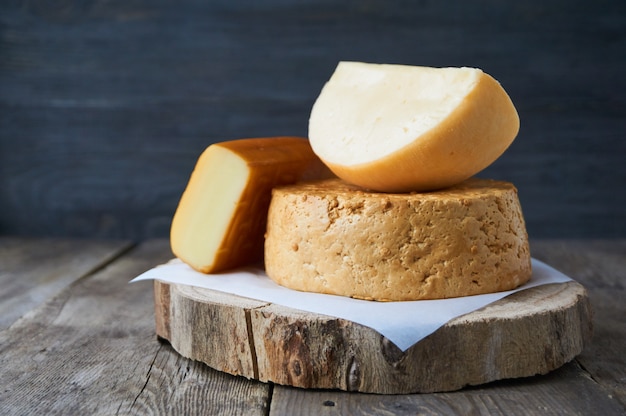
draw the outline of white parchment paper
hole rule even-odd
[[[542,262],[532,258],[533,275],[528,283],[515,290],[497,293],[449,299],[394,302],[379,302],[360,300],[339,296],[300,292],[283,287],[275,283],[267,276],[262,268],[244,268],[218,274],[204,274],[194,270],[178,259],[174,259],[167,263],[156,267],[135,278],[131,282],[156,279],[170,283],[187,285],[211,289],[281,305],[305,311],[332,316],[352,321],[376,330],[404,351],[454,318],[481,308],[506,296],[518,291],[545,284],[566,282],[573,280],[562,273]]]

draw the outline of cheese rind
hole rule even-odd
[[[531,278],[531,266],[528,238],[516,188],[509,182],[471,179],[455,186],[434,192],[397,194],[369,192],[338,179],[275,188],[270,206],[265,246],[265,265],[268,276],[279,284],[297,290],[385,301],[402,301],[458,297],[513,289]]]
[[[234,140],[211,145],[200,156],[180,201],[172,221],[170,236],[172,251],[176,256],[195,269],[204,273],[214,273],[262,260],[265,228],[272,187],[330,176],[328,169],[312,151],[307,139],[295,137],[275,137]]]
[[[498,82],[478,68],[435,68],[353,62],[340,62],[332,76],[323,88],[312,109],[309,122],[309,137],[314,150],[336,175],[347,181],[369,189],[386,192],[404,192],[430,190],[451,186],[473,176],[491,164],[509,147],[519,131],[519,117],[510,97]]]

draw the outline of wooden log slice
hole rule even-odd
[[[206,289],[154,281],[157,336],[168,341],[182,356],[203,362],[215,369],[228,373],[262,381],[304,388],[332,389],[387,394],[399,394],[453,391],[469,385],[477,385],[497,380],[545,374],[568,362],[581,352],[591,337],[591,310],[585,288],[575,282],[545,285],[518,292],[478,310],[452,320],[435,332],[404,352],[373,329],[342,319],[316,314]]]

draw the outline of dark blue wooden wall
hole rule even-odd
[[[307,134],[307,122],[312,102],[340,59],[433,66],[476,66],[497,78],[510,94],[521,116],[521,132],[511,148],[482,175],[517,184],[531,237],[626,237],[626,1],[503,1],[273,0],[269,1],[61,0],[5,1],[0,2],[0,234],[142,238],[167,236],[171,218],[198,155],[210,143],[244,137]]]

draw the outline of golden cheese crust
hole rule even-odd
[[[516,188],[509,182],[478,179],[470,179],[450,188],[433,192],[402,194],[369,192],[339,179],[330,179],[274,189],[269,211],[265,245],[265,265],[268,276],[279,284],[297,290],[330,294],[380,301],[402,301],[458,297],[513,289],[530,280],[531,268],[528,238]]]

